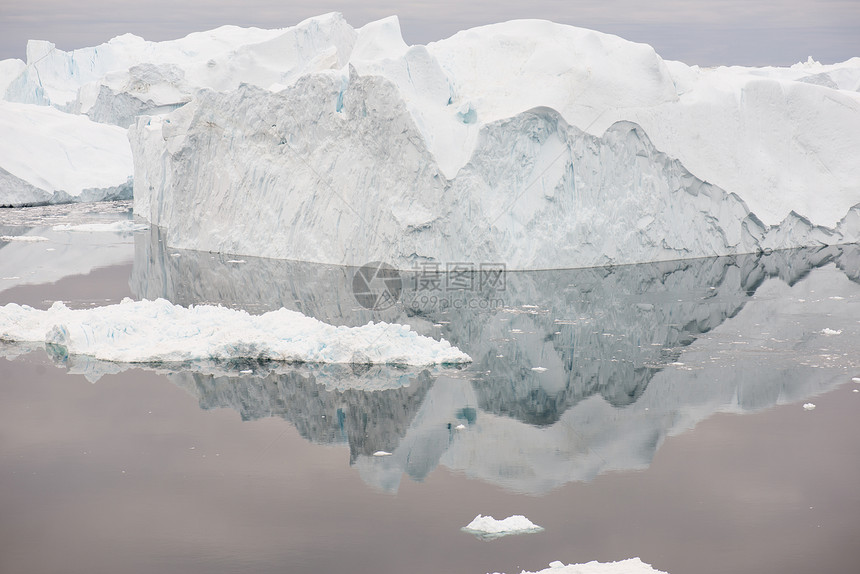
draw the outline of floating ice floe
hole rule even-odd
[[[146,224],[136,223],[130,220],[124,220],[107,223],[68,224],[55,225],[52,229],[56,231],[100,232],[128,233],[132,232],[145,230],[150,227]]]
[[[0,237],[0,241],[9,242],[17,241],[20,242],[38,242],[49,241],[49,239],[45,237],[41,236],[31,236],[27,235],[13,236],[5,235]]]
[[[816,405],[812,403],[806,403],[803,405],[803,409],[808,411],[813,410],[816,408]]]
[[[185,308],[162,299],[135,301],[126,298],[121,304],[80,310],[69,309],[61,302],[55,303],[46,311],[12,303],[0,308],[0,340],[42,342],[69,355],[84,355],[107,361],[127,363],[174,363],[203,360],[225,361],[244,358],[269,361],[320,363],[385,364],[419,365],[467,363],[472,359],[443,339],[439,341],[419,335],[403,324],[369,323],[361,327],[336,327],[290,310],[283,309],[253,316],[243,311],[205,305]]]
[[[492,516],[483,516],[479,514],[466,526],[461,529],[465,532],[468,532],[481,539],[488,540],[510,535],[533,533],[542,532],[543,528],[533,523],[522,515],[513,515],[501,520],[494,519]]]
[[[536,572],[524,571],[520,574],[668,574],[664,572],[654,569],[650,565],[642,562],[638,557],[615,562],[601,563],[596,561],[580,564],[570,564],[566,565],[559,561],[555,561],[550,563],[548,568]]]
[[[823,335],[827,336],[831,336],[840,335],[842,332],[842,330],[835,330],[828,328],[824,328],[820,331]]]

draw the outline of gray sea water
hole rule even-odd
[[[381,320],[408,324],[420,333],[449,340],[475,359],[464,369],[337,368],[311,365],[228,364],[206,369],[120,365],[47,353],[42,345],[1,344],[0,370],[0,572],[277,572],[472,573],[538,571],[554,560],[570,563],[638,558],[668,572],[849,572],[860,559],[854,539],[860,525],[860,450],[856,445],[860,423],[860,304],[860,247],[854,245],[610,268],[513,273],[486,283],[479,274],[403,274],[397,304],[382,310],[366,309],[353,294],[356,269],[167,249],[157,230],[117,233],[54,230],[54,225],[117,221],[131,217],[127,203],[1,211],[0,236],[43,237],[38,241],[0,241],[0,304],[13,302],[45,308],[58,299],[78,308],[116,303],[123,298],[165,298],[177,304],[220,304],[259,313],[284,306],[335,324],[355,325]],[[484,541],[460,530],[478,514],[503,517],[522,513],[545,531]]]

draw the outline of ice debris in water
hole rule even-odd
[[[840,335],[842,332],[842,330],[834,330],[829,328],[825,328],[820,331],[822,335],[829,336]]]
[[[812,410],[816,408],[816,405],[812,403],[805,403],[803,406],[804,410],[808,410],[808,411]]]
[[[124,220],[108,223],[65,224],[54,225],[52,229],[56,231],[100,232],[106,232],[123,233],[147,230],[149,225],[135,222],[130,220]]]
[[[0,241],[9,242],[15,241],[24,242],[37,242],[48,241],[48,238],[41,236],[28,236],[24,235],[20,236],[13,236],[5,235],[0,237]]]
[[[515,534],[535,533],[543,531],[543,528],[533,523],[522,515],[513,515],[501,520],[494,519],[492,516],[483,516],[479,514],[466,526],[461,529],[465,532],[469,532],[479,538],[487,540]]]

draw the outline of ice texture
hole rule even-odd
[[[462,528],[463,531],[468,532],[486,540],[493,539],[509,535],[523,534],[540,532],[545,529],[533,523],[528,519],[521,515],[513,515],[503,519],[498,520],[490,516],[483,516],[478,514],[468,525]]]
[[[370,323],[361,327],[336,327],[286,309],[255,315],[221,307],[202,305],[188,308],[174,305],[164,299],[135,301],[126,298],[121,304],[80,310],[69,309],[61,302],[56,302],[46,311],[12,303],[0,308],[0,340],[39,342],[44,341],[55,353],[85,355],[98,359],[124,363],[178,363],[201,360],[228,361],[238,359],[291,362],[421,365],[470,362],[470,358],[444,340],[438,341],[418,335],[407,326],[383,323]]]

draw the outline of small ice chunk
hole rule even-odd
[[[373,453],[373,456],[378,457],[390,456],[392,453],[385,451],[381,450]]]
[[[498,521],[491,516],[483,516],[479,514],[467,526],[460,529],[475,535],[477,538],[488,540],[510,535],[542,532],[543,528],[533,523],[522,515],[514,515]]]
[[[812,410],[816,408],[816,405],[812,403],[805,403],[803,406],[804,410]]]
[[[566,565],[559,561],[554,561],[549,564],[549,568],[537,572],[523,571],[522,574],[667,574],[662,571],[656,570],[649,565],[643,562],[638,557],[616,562],[610,562],[604,563],[593,561],[583,564],[572,564]]]
[[[467,427],[463,424],[460,424],[455,427],[456,430],[462,430],[466,428]]]
[[[853,377],[852,380],[854,382],[860,384],[860,377]]]
[[[53,226],[53,231],[99,232],[106,232],[123,233],[146,230],[150,227],[146,224],[136,223],[131,220],[123,220],[110,223],[95,223],[71,225],[72,224],[62,224]]]
[[[548,369],[544,367],[534,367],[530,369],[533,371],[540,372],[544,372]]]
[[[232,263],[239,264],[246,263],[246,261],[241,259],[230,259],[232,260],[228,260],[227,263]]]
[[[241,375],[242,374],[249,374],[253,373],[253,370],[249,369],[245,369],[247,370],[243,370],[239,371]]]
[[[842,330],[834,330],[829,328],[825,328],[820,331],[822,335],[829,336],[840,335],[842,332]]]
[[[0,241],[9,242],[15,241],[20,242],[37,242],[48,241],[48,238],[41,236],[13,236],[5,235],[0,237]]]

